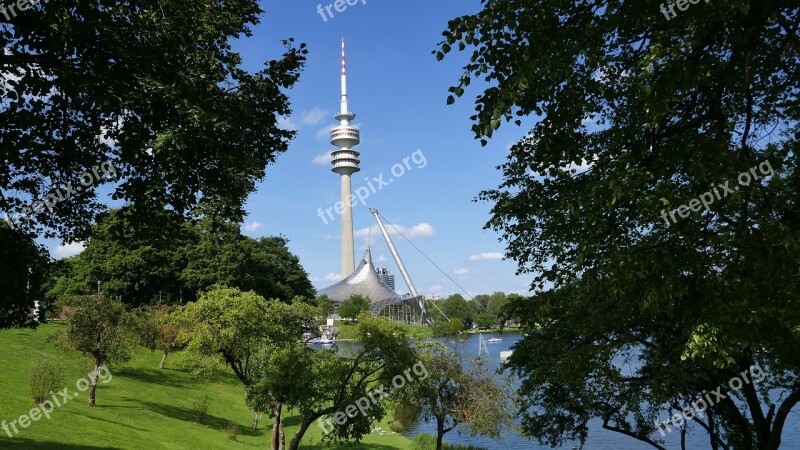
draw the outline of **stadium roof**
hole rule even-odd
[[[373,314],[379,314],[385,307],[395,304],[406,302],[416,309],[415,300],[411,297],[403,297],[384,284],[377,274],[371,258],[371,252],[368,247],[360,263],[353,273],[343,280],[319,291],[317,295],[326,295],[334,304],[339,304],[356,294],[364,296],[371,300]]]

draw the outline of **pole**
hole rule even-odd
[[[419,295],[391,239],[384,225],[379,216],[378,210],[374,208],[370,208],[370,211],[375,217],[386,242],[394,259],[397,264],[402,276],[408,287],[413,297],[416,298],[420,309],[420,322],[426,325],[429,320],[425,311],[424,299],[419,297]]]

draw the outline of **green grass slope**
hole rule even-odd
[[[88,408],[88,394],[84,393],[53,411],[49,420],[44,417],[30,425],[11,438],[0,428],[0,449],[51,450],[104,449],[224,449],[269,448],[271,420],[263,416],[258,431],[251,430],[252,415],[244,402],[244,390],[232,373],[210,383],[200,382],[168,360],[166,370],[158,369],[160,354],[142,351],[135,354],[132,361],[109,368],[113,376],[107,384],[99,383],[97,390],[97,407]],[[71,393],[78,392],[74,384],[92,370],[88,360],[76,352],[64,352],[45,340],[47,336],[63,325],[49,324],[34,330],[0,330],[0,379],[2,383],[0,394],[0,421],[10,422],[29,412],[34,406],[29,394],[28,377],[30,368],[39,358],[59,361],[65,366],[65,382]],[[399,434],[390,434],[387,422],[380,425],[386,435],[375,432],[353,447],[363,449],[386,450],[411,448],[411,442]],[[320,443],[322,434],[318,426],[312,426],[306,434],[300,448],[316,450],[343,448]],[[208,394],[208,412],[203,424],[194,423],[192,404]],[[299,423],[299,417],[288,414],[285,422],[287,439],[291,439]],[[230,422],[238,423],[241,431],[236,442],[229,439],[226,428]]]

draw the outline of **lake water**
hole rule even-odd
[[[472,438],[460,427],[445,435],[445,441],[450,443],[467,444],[482,447],[488,450],[513,449],[550,449],[533,441],[525,438],[513,431],[507,433],[497,440],[481,437]],[[585,448],[589,450],[654,450],[651,446],[620,434],[602,429],[601,421],[591,424],[587,442]],[[500,352],[510,349],[513,344],[523,338],[519,333],[508,332],[506,333],[483,333],[484,339],[497,338],[503,339],[501,343],[487,344],[490,355],[486,357],[488,369],[495,371],[501,366]],[[800,411],[796,408],[788,418],[783,435],[782,449],[800,449]],[[435,422],[427,423],[420,421],[402,433],[410,439],[421,433],[437,434]],[[687,449],[709,449],[707,434],[696,431],[688,433]],[[665,447],[670,450],[680,450],[680,432],[674,431],[666,436]],[[479,334],[469,334],[466,340],[465,349],[477,356],[479,345]],[[558,448],[562,450],[578,449],[578,444],[570,444]],[[694,424],[695,429],[700,427]]]

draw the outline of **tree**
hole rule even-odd
[[[43,300],[43,286],[47,279],[49,258],[46,249],[36,244],[32,237],[16,230],[10,229],[5,222],[0,222],[0,273],[0,329],[15,327],[33,327],[37,323],[32,313],[35,300]]]
[[[488,329],[497,326],[498,322],[497,317],[491,314],[487,313],[480,313],[476,318],[475,322],[476,326],[480,329]]]
[[[179,316],[182,312],[174,307],[165,305],[158,305],[150,307],[143,308],[139,311],[136,318],[137,322],[137,327],[142,345],[152,351],[162,351],[162,357],[159,366],[160,369],[164,369],[165,363],[169,354],[177,345],[179,332],[180,332],[179,324],[181,320]]]
[[[488,312],[497,318],[497,324],[499,324],[501,329],[504,328],[507,320],[503,319],[504,315],[503,313],[509,302],[509,299],[515,296],[519,297],[519,294],[511,294],[507,296],[502,292],[496,292],[490,296],[487,307]]]
[[[334,307],[333,303],[326,294],[324,294],[316,298],[316,303],[321,317],[326,318],[334,312]]]
[[[299,314],[290,309],[290,305],[284,304],[276,300],[267,300],[253,292],[243,292],[233,288],[217,288],[203,294],[199,300],[187,305],[181,318],[182,329],[178,340],[185,343],[187,352],[208,356],[219,355],[225,362],[246,388],[254,383],[254,373],[252,369],[256,354],[267,344],[290,342],[301,337],[304,331],[314,328],[312,309],[309,305],[305,314]]]
[[[512,317],[515,310],[512,305],[522,303],[527,299],[518,293],[511,293],[506,297],[506,301],[502,302],[501,304],[495,305],[495,309],[500,325],[501,331],[506,325],[510,321],[515,324],[519,324],[521,320]]]
[[[453,294],[448,297],[439,303],[438,304],[446,316],[450,319],[460,318],[464,323],[465,327],[470,327],[474,321],[475,309],[470,302],[468,302],[459,294]]]
[[[186,344],[186,352],[202,357],[217,356],[221,357],[247,389],[252,389],[256,382],[265,378],[265,365],[259,362],[259,355],[263,355],[270,349],[284,348],[300,341],[304,332],[315,330],[314,307],[300,302],[291,305],[275,300],[267,300],[253,292],[243,292],[230,288],[218,288],[205,293],[198,301],[187,305],[182,316],[183,327],[179,339]],[[280,411],[284,405],[274,397],[261,398],[260,403],[248,402],[257,412],[266,405],[274,408],[276,420],[273,425],[273,440],[280,424]]]
[[[298,341],[279,346],[264,346],[256,358],[254,371],[257,375],[255,383],[247,388],[246,395],[248,405],[257,413],[271,413],[273,421],[273,429],[271,441],[271,450],[283,450],[285,442],[284,426],[282,416],[284,405],[292,403],[306,395],[309,384],[313,384],[314,380],[309,380],[309,375],[312,371],[312,360],[314,356],[303,342]]]
[[[355,321],[362,313],[370,311],[371,305],[370,299],[361,295],[354,294],[343,302],[343,303],[338,309],[338,314],[342,317]]]
[[[447,320],[441,319],[435,320],[432,326],[432,331],[435,337],[450,337],[457,336],[465,331],[464,322],[458,318]]]
[[[305,347],[305,357],[296,359],[309,359],[310,369],[300,382],[307,384],[305,389],[295,391],[302,394],[286,404],[301,414],[300,428],[290,442],[288,450],[297,450],[305,433],[314,422],[326,416],[331,416],[329,433],[324,438],[331,441],[359,440],[371,432],[371,425],[382,418],[386,411],[382,398],[389,394],[390,386],[397,386],[395,378],[404,376],[417,362],[418,355],[412,345],[407,332],[384,318],[364,314],[358,319],[357,340],[360,345],[343,358],[333,351],[314,351]],[[352,411],[356,405],[360,405],[357,412]],[[365,405],[364,399],[374,400]]]
[[[115,298],[121,298],[125,304],[136,307],[160,301],[164,303],[177,303],[187,294],[183,292],[178,276],[186,263],[180,249],[187,241],[187,236],[179,231],[159,237],[147,236],[136,233],[135,219],[128,216],[123,210],[112,210],[99,216],[96,224],[92,225],[90,240],[81,254],[69,259],[68,269],[47,295],[57,302],[59,297],[74,295],[89,295],[97,292],[99,281],[102,294]]]
[[[48,293],[49,298],[57,299],[61,296],[96,292],[98,280],[103,294],[121,298],[127,304],[136,307],[157,302],[169,304],[196,300],[201,293],[217,285],[235,287],[245,291],[251,290],[266,298],[275,298],[289,303],[294,296],[313,297],[316,293],[297,257],[289,251],[287,238],[281,237],[266,237],[256,240],[241,235],[239,224],[227,222],[214,216],[206,216],[197,223],[186,221],[179,227],[160,237],[148,237],[138,234],[131,218],[122,210],[113,210],[102,215],[92,229],[91,238],[83,253],[70,259],[67,272]]]
[[[512,423],[509,407],[512,392],[503,381],[498,382],[497,375],[487,370],[483,362],[479,359],[475,361],[468,361],[463,354],[439,344],[429,345],[421,351],[423,362],[429,376],[415,384],[402,393],[407,400],[419,405],[424,421],[435,420],[437,427],[437,450],[443,449],[443,436],[462,423],[473,436],[478,434],[498,439],[503,430],[510,428]]]
[[[253,246],[253,251],[246,267],[247,272],[253,275],[253,290],[266,298],[277,299],[289,303],[296,297],[302,297],[306,299],[315,299],[316,291],[298,257],[289,251],[288,245],[290,240],[283,236],[273,236],[271,237],[264,237],[254,240],[248,238],[248,242]]]
[[[295,47],[291,40],[285,41],[287,52],[254,74],[242,69],[242,57],[231,50],[231,40],[251,33],[251,26],[257,24],[262,11],[255,0],[217,3],[209,0],[177,0],[162,8],[160,4],[120,4],[110,8],[100,1],[39,2],[0,24],[0,77],[11,82],[0,84],[3,161],[0,171],[0,208],[16,217],[17,227],[60,237],[67,242],[87,239],[94,214],[105,209],[97,200],[98,187],[107,183],[115,183],[114,198],[126,201],[131,213],[147,218],[150,231],[178,217],[187,217],[199,203],[213,203],[219,214],[235,221],[243,219],[243,202],[278,154],[284,152],[295,132],[279,129],[278,118],[291,113],[285,90],[293,86],[305,61],[305,44]],[[101,167],[113,167],[113,176],[91,175]],[[30,212],[32,220],[19,219]]]
[[[652,435],[660,414],[692,403],[758,364],[768,375],[690,419],[708,433],[710,448],[777,450],[787,417],[800,400],[799,309],[794,301],[799,291],[798,196],[798,81],[797,26],[800,10],[795,2],[733,0],[715,8],[701,6],[675,18],[641,2],[525,2],[521,0],[494,0],[478,13],[451,20],[437,57],[470,46],[471,58],[449,101],[462,96],[474,77],[493,84],[478,96],[472,131],[485,145],[502,123],[511,121],[530,130],[512,149],[503,167],[503,184],[478,196],[494,205],[488,225],[507,240],[507,256],[517,262],[519,273],[534,273],[535,298],[514,303],[529,337],[517,345],[509,367],[522,377],[523,431],[550,444],[586,438],[589,421],[599,419],[604,427],[662,449]],[[624,377],[614,359],[634,360],[640,369]]]
[[[136,343],[136,337],[133,332],[132,319],[122,303],[107,297],[94,295],[95,296],[77,296],[72,298],[68,305],[70,309],[65,329],[57,331],[51,338],[64,348],[78,351],[91,358],[94,366],[94,370],[89,377],[90,381],[89,398],[88,403],[90,407],[94,407],[96,403],[96,390],[98,378],[103,368],[108,365],[129,360]]]
[[[476,306],[475,310],[479,312],[488,310],[488,306],[491,296],[484,294],[480,294],[473,297],[472,301]]]
[[[186,263],[180,275],[180,279],[190,293],[201,293],[216,285],[235,287],[244,291],[253,291],[265,298],[276,299],[289,303],[295,295],[314,299],[316,292],[298,258],[289,251],[286,237],[265,237],[257,240],[241,235],[240,224],[225,222],[212,215],[206,217],[196,225],[188,224],[190,239],[182,253]]]

